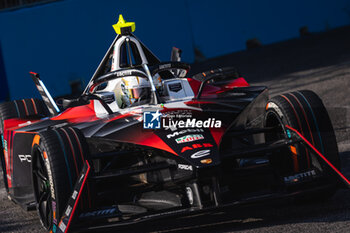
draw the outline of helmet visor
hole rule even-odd
[[[142,96],[147,96],[147,94],[149,90],[149,88],[145,87],[147,88],[136,88],[128,89],[129,93],[129,98],[137,99],[141,97]]]

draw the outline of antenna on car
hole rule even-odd
[[[119,20],[118,20],[117,24],[114,24],[113,27],[116,33],[122,35],[129,35],[133,32],[134,32],[136,27],[135,22],[126,22],[123,17],[121,13],[119,16]]]

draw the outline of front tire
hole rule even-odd
[[[82,169],[84,162],[88,155],[88,147],[84,137],[79,130],[71,127],[63,128],[45,131],[35,136],[33,143],[32,154],[32,173],[34,194],[37,205],[38,214],[42,224],[46,230],[50,230],[57,225],[62,215],[77,179]]]
[[[288,125],[296,129],[322,153],[337,169],[340,169],[340,159],[335,135],[332,124],[326,109],[322,101],[314,92],[307,90],[303,90],[284,94],[273,97],[268,103],[265,119],[265,124],[268,128],[276,126],[280,128],[280,133],[278,136],[270,134],[266,135],[266,140],[274,140],[288,137],[287,132],[284,126]],[[284,175],[289,175],[305,171],[314,167],[321,171],[325,181],[332,186],[316,194],[312,193],[303,196],[302,199],[327,200],[336,192],[337,186],[337,180],[331,175],[331,171],[318,160],[306,147],[299,145],[295,145],[295,149],[296,153],[289,153],[293,156],[275,156],[271,159],[275,166]]]

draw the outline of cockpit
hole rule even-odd
[[[114,40],[84,92],[84,94],[91,94],[96,96],[105,102],[112,111],[116,112],[122,109],[157,102],[165,103],[171,101],[188,98],[193,98],[194,94],[188,81],[185,77],[189,69],[189,65],[179,62],[180,58],[172,53],[173,61],[165,63],[162,63],[145,45],[132,34],[133,26],[124,26],[131,24],[125,22],[120,15],[117,30],[114,24],[115,32],[120,32]],[[101,101],[95,100],[94,105],[96,113],[102,114],[107,112]]]

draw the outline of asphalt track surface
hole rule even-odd
[[[194,72],[212,68],[236,65],[251,84],[265,85],[269,87],[271,96],[295,90],[310,89],[319,94],[328,110],[336,133],[342,164],[342,172],[350,178],[350,99],[349,95],[350,85],[350,27],[346,27],[337,30],[271,45],[227,55],[192,65]],[[107,232],[270,232],[350,232],[350,190],[339,190],[332,199],[324,203],[311,203],[297,204],[291,200],[266,203],[260,205],[240,207],[228,210],[204,213],[190,217],[182,217],[170,219],[153,221],[132,226],[116,228]],[[43,232],[35,211],[27,212],[7,199],[3,185],[0,181],[0,232],[8,233],[13,232],[29,232],[36,233]]]

